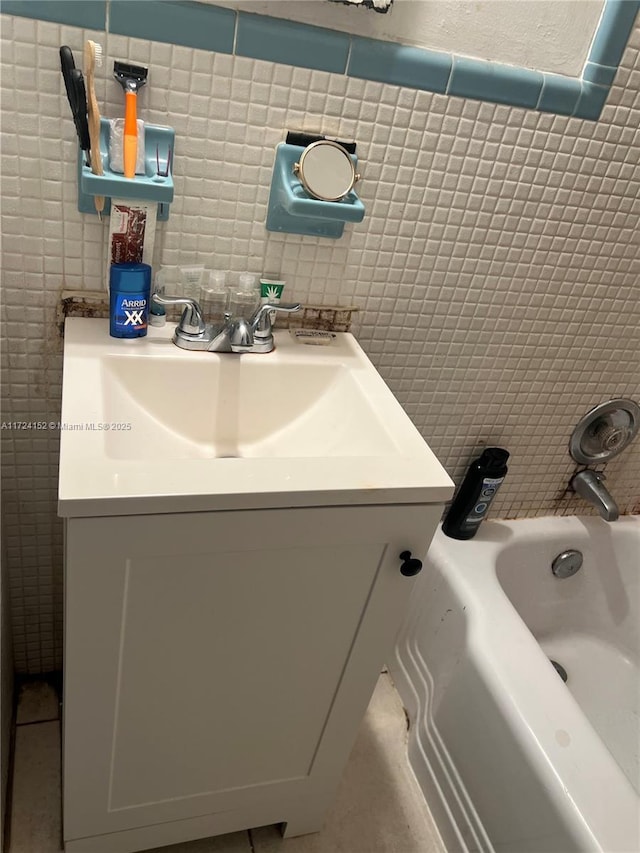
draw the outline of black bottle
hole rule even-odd
[[[464,540],[474,537],[490,505],[508,470],[506,463],[509,457],[509,452],[501,448],[486,448],[480,457],[472,463],[443,521],[442,530],[448,537]]]

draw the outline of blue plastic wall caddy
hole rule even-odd
[[[269,200],[266,227],[268,231],[316,236],[337,239],[343,235],[345,222],[362,222],[365,212],[364,206],[353,189],[341,200],[337,202],[319,200],[309,195],[294,172],[294,166],[304,151],[304,147],[281,142],[277,147]],[[357,166],[357,157],[349,154],[355,166]]]
[[[170,166],[173,162],[175,139],[175,132],[173,128],[148,124],[144,124],[145,136],[145,174],[136,175],[133,179],[125,178],[123,174],[112,171],[109,167],[109,145],[110,123],[108,118],[101,118],[100,135],[100,149],[104,175],[97,175],[85,164],[83,151],[78,150],[78,210],[83,213],[96,213],[94,201],[94,196],[105,196],[104,214],[109,214],[111,197],[147,201],[154,201],[158,203],[158,220],[167,220],[169,215],[169,206],[174,196],[174,185]]]

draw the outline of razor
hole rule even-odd
[[[125,112],[123,155],[124,177],[134,179],[137,159],[137,95],[142,86],[146,83],[148,72],[147,68],[122,62],[114,61],[114,77],[121,85],[125,93]]]

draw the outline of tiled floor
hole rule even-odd
[[[381,675],[343,777],[334,806],[329,812],[324,830],[317,834],[282,840],[277,827],[266,827],[158,849],[155,853],[446,853],[429,811],[406,760],[406,722],[401,702],[388,676]],[[61,846],[60,759],[60,725],[56,693],[47,684],[31,684],[22,690],[18,709],[9,853],[59,853]]]

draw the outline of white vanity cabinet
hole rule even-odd
[[[439,503],[192,512],[66,519],[66,562],[64,708],[64,836],[67,853],[123,853],[282,821],[287,836],[320,830],[377,679],[398,628],[414,581],[402,575],[399,554],[406,550],[423,559],[442,511]]]
[[[407,551],[422,560],[454,484],[351,334],[335,333],[320,347],[284,330],[275,332],[276,349],[267,355],[192,352],[173,345],[173,324],[154,329],[130,346],[110,337],[108,321],[68,317],[65,326],[58,513],[65,518],[66,539],[63,788],[64,841],[67,853],[126,853],[267,824],[284,823],[286,836],[320,830],[381,668],[392,647],[413,583],[399,554]]]

